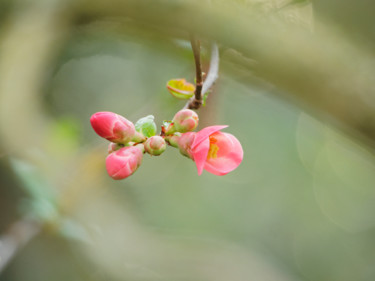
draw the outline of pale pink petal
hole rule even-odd
[[[243,150],[241,145],[237,138],[232,135],[227,133],[218,132],[210,136],[216,139],[215,143],[219,149],[217,152],[216,158],[208,158],[205,164],[204,169],[216,175],[224,175],[232,171],[237,168],[242,161],[243,157]]]
[[[198,132],[197,133],[193,143],[191,147],[193,149],[198,145],[204,140],[209,138],[210,135],[224,128],[229,127],[226,125],[219,125],[217,126],[210,126],[205,128]]]
[[[220,158],[222,159],[218,159],[215,161],[207,161],[205,164],[204,169],[207,171],[216,175],[224,175],[232,171],[238,167],[239,163],[236,161],[230,158]]]
[[[197,167],[198,173],[198,175],[201,175],[204,168],[208,153],[210,145],[209,138],[205,138],[207,139],[202,140],[199,145],[192,149],[193,159],[194,160]]]

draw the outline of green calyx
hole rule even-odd
[[[171,135],[175,133],[176,131],[174,125],[172,121],[167,121],[165,120],[163,121],[162,130],[165,135]]]

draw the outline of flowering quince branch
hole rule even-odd
[[[126,178],[134,173],[142,163],[143,154],[147,153],[153,156],[160,156],[166,149],[167,145],[178,148],[181,154],[191,159],[195,162],[199,176],[205,170],[213,174],[221,176],[231,172],[239,166],[243,158],[243,149],[237,138],[230,134],[220,131],[228,126],[224,125],[207,127],[197,132],[193,132],[198,125],[199,117],[192,109],[199,109],[203,102],[204,96],[215,82],[218,76],[219,62],[219,52],[216,44],[212,44],[210,67],[206,80],[203,82],[200,54],[200,43],[192,34],[191,41],[196,69],[196,85],[189,83],[184,79],[174,79],[167,82],[167,90],[175,97],[181,99],[189,99],[183,109],[177,112],[171,121],[164,121],[160,135],[156,135],[156,125],[152,114],[137,121],[135,125],[124,117],[112,112],[98,112],[93,115],[90,120],[92,127],[97,134],[111,142],[108,148],[108,155],[106,159],[106,168],[108,173],[113,179],[118,180]]]
[[[194,56],[195,63],[196,69],[196,85],[195,89],[194,98],[189,102],[188,107],[190,109],[197,109],[201,106],[202,102],[202,96],[203,80],[203,76],[201,64],[200,51],[200,41],[196,39],[194,35],[191,35],[191,44]]]
[[[202,88],[200,88],[198,93],[196,91],[194,96],[185,104],[184,109],[199,109],[202,104],[202,99],[210,89],[218,78],[219,64],[219,52],[217,44],[213,42],[211,49],[211,53],[209,70],[205,80],[203,84]],[[199,57],[199,61],[197,64],[197,59],[195,59],[196,65],[196,73],[201,68],[200,63],[200,57]],[[194,49],[196,47],[192,41],[192,46],[195,57],[197,53]],[[196,79],[197,83],[197,88],[198,90],[198,74]]]
[[[228,126],[213,126],[207,127],[198,132],[192,132],[198,125],[199,119],[197,113],[189,109],[184,109],[177,112],[171,121],[165,122],[162,127],[162,131],[160,135],[156,135],[155,124],[152,116],[148,116],[137,121],[136,125],[125,118],[115,113],[109,112],[96,112],[90,119],[92,127],[97,134],[111,142],[108,149],[109,154],[106,159],[106,168],[108,173],[113,179],[118,180],[126,178],[134,173],[142,163],[143,154],[147,153],[154,156],[159,156],[165,151],[168,144],[179,149],[181,154],[195,161],[199,175],[205,170],[216,175],[224,175],[230,172],[239,166],[243,158],[243,152],[241,144],[233,135],[220,131]]]
[[[192,84],[187,82],[185,79],[181,78],[169,80],[167,83],[167,88],[170,93],[175,97],[179,99],[186,99],[188,100],[183,108],[184,109],[199,109],[201,105],[205,106],[205,100],[210,89],[216,81],[218,77],[219,65],[219,51],[216,43],[212,43],[210,62],[209,70],[205,80],[203,82],[203,75],[201,67],[200,56],[200,47],[198,42],[192,37],[191,43],[195,60],[196,70],[196,87]]]

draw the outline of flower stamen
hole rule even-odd
[[[215,137],[211,136],[209,138],[210,143],[210,147],[207,155],[207,159],[217,158],[217,154],[219,150],[219,146],[215,143],[217,143],[217,139]]]

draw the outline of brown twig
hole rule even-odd
[[[197,109],[201,106],[202,102],[202,97],[203,79],[201,62],[200,53],[200,41],[196,39],[194,35],[191,35],[191,44],[194,56],[195,63],[196,69],[196,86],[194,98],[190,103],[189,106],[190,109]]]
[[[184,109],[188,108],[189,109],[199,109],[203,101],[203,97],[207,92],[213,85],[218,77],[219,63],[219,53],[218,48],[216,43],[213,43],[212,46],[210,62],[209,70],[206,78],[204,82],[203,81],[202,70],[201,66],[200,53],[200,46],[199,42],[192,35],[191,43],[194,55],[196,68],[196,86],[195,95],[185,104]]]

